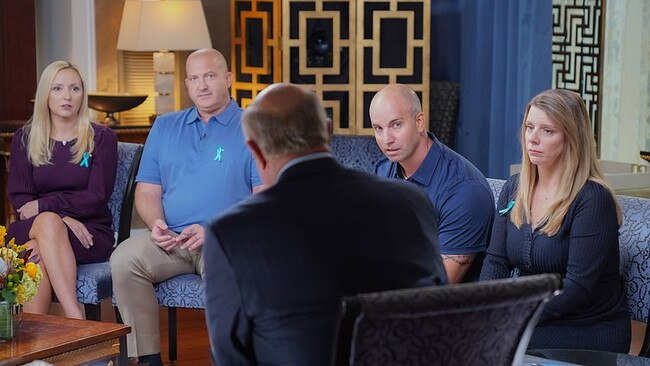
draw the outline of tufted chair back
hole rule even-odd
[[[430,88],[429,118],[430,130],[442,142],[449,147],[453,149],[454,138],[457,121],[459,107],[460,93],[460,84],[447,81],[431,81]]]
[[[330,139],[330,145],[333,154],[337,161],[346,167],[364,171],[368,173],[374,173],[374,167],[377,161],[384,157],[376,142],[375,138],[371,136],[333,135]]]
[[[341,303],[340,319],[333,364],[337,366],[346,365],[449,365],[521,365],[524,353],[542,307],[560,289],[561,281],[558,275],[545,274],[541,275],[474,283],[444,286],[416,288],[365,294],[344,298]]]
[[[113,217],[112,226],[117,235],[116,245],[120,243],[129,237],[135,188],[135,177],[137,173],[143,148],[142,144],[118,142],[118,161],[116,178],[113,191],[109,200],[108,205]],[[101,320],[100,304],[103,299],[112,296],[112,281],[109,262],[105,262],[79,265],[77,272],[77,300],[84,305],[87,319]]]

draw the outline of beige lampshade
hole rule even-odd
[[[191,50],[211,47],[211,42],[202,5],[200,0],[126,0],[123,11],[117,45],[117,49],[130,51]]]

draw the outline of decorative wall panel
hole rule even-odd
[[[424,112],[429,110],[429,55],[430,5],[428,0],[281,0],[231,0],[231,52],[233,75],[232,95],[245,108],[260,91],[270,84],[282,81],[305,85],[314,91],[323,102],[328,114],[332,119],[334,134],[373,134],[368,113],[370,101],[376,92],[388,83],[402,83],[411,86],[422,99]]]
[[[580,93],[587,106],[597,142],[600,138],[600,120],[602,53],[603,37],[603,17],[606,0],[553,0],[553,25],[552,48],[553,87],[573,90]]]
[[[283,81],[304,84],[314,90],[323,101],[334,125],[334,132],[338,134],[373,134],[367,111],[370,101],[376,92],[388,83],[402,83],[410,85],[419,95],[423,101],[423,110],[428,111],[429,93],[429,53],[430,7],[428,0],[283,0]]]
[[[231,58],[233,77],[232,95],[242,107],[246,107],[260,91],[267,86],[282,80],[281,73],[282,56],[281,41],[281,0],[232,0],[231,7]]]
[[[423,111],[429,111],[429,66],[430,62],[429,47],[430,21],[430,1],[412,0],[359,0],[357,4],[358,48],[357,71],[358,79],[356,93],[357,112],[356,117],[358,134],[373,134],[368,112],[370,102],[375,93],[388,83],[406,83],[417,92],[422,102]]]
[[[287,82],[303,84],[315,91],[324,104],[327,112],[333,122],[334,134],[355,134],[355,109],[354,96],[356,80],[354,67],[356,58],[355,41],[355,9],[353,1],[283,0],[283,80]]]

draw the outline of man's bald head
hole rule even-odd
[[[242,122],[246,139],[255,141],[262,151],[269,156],[300,155],[327,148],[328,135],[325,111],[316,94],[309,90],[294,84],[282,83],[269,86],[256,97],[254,101],[243,113]]]
[[[226,59],[220,51],[213,49],[209,49],[200,49],[193,52],[187,57],[186,62],[186,72],[188,72],[189,66],[187,66],[199,60],[206,60],[212,63],[217,66],[219,70],[225,72],[228,70],[227,63]]]
[[[397,104],[409,109],[413,116],[415,116],[422,111],[421,103],[415,91],[408,86],[403,84],[389,84],[376,93],[372,100],[369,108],[371,114],[376,105],[385,105],[386,103]]]

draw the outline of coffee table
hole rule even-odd
[[[0,343],[0,366],[11,365],[18,365],[35,360],[40,360],[59,365],[75,365],[91,363],[95,361],[106,360],[105,364],[112,360],[119,365],[127,365],[128,361],[126,351],[126,336],[130,331],[130,327],[120,324],[94,321],[70,319],[65,317],[24,313],[17,333],[13,339]]]

